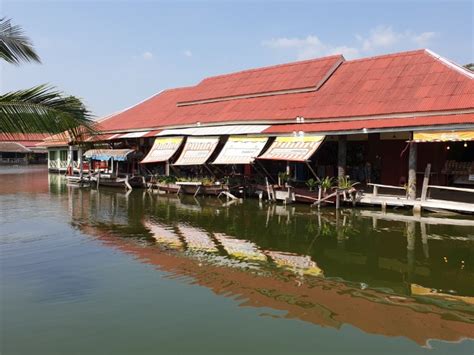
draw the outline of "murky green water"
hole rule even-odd
[[[253,200],[229,204],[214,198],[165,197],[134,191],[129,195],[115,189],[81,189],[67,186],[60,177],[35,168],[4,169],[0,170],[1,354],[153,354],[186,353],[381,354],[473,354],[474,347],[474,218],[469,216],[443,216],[428,213],[417,219],[405,212],[349,209],[336,214],[334,209],[313,210],[306,206],[271,205]]]

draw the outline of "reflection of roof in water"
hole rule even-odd
[[[322,270],[318,267],[316,263],[308,256],[302,256],[291,253],[274,251],[266,251],[266,254],[270,256],[274,260],[276,264],[281,266],[290,268],[296,272],[315,276],[319,276],[323,274]]]
[[[194,250],[198,250],[208,252],[217,252],[218,250],[216,246],[209,235],[203,230],[182,224],[178,224],[178,228],[185,240],[189,249]]]
[[[233,238],[222,233],[215,233],[214,235],[216,239],[220,242],[229,255],[246,260],[255,260],[266,261],[266,257],[258,248],[255,244],[249,241],[237,239]]]
[[[163,244],[172,248],[176,248],[180,249],[184,246],[178,235],[170,228],[162,224],[148,220],[143,221],[145,228],[149,229],[152,234],[152,237],[159,243]]]
[[[366,289],[338,281],[315,277],[300,278],[290,277],[277,268],[268,273],[255,272],[202,261],[179,253],[169,253],[152,246],[144,247],[131,239],[117,236],[90,226],[82,226],[84,232],[97,236],[105,244],[134,255],[143,261],[157,266],[161,269],[176,275],[189,276],[198,284],[212,289],[216,294],[228,296],[238,295],[245,300],[240,306],[267,307],[288,312],[287,317],[299,319],[323,326],[339,328],[344,324],[350,324],[366,332],[388,336],[404,336],[420,344],[425,344],[431,339],[450,341],[459,341],[465,338],[474,338],[474,318],[471,312],[467,312],[454,308],[444,309],[435,304],[417,302],[414,298],[394,295],[370,289]]]
[[[445,299],[449,301],[451,300],[464,302],[468,304],[474,305],[474,297],[465,296],[461,296],[443,293],[438,291],[415,284],[411,284],[411,292],[413,295],[428,296],[439,297]]]

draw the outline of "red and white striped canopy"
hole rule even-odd
[[[313,135],[307,135],[299,137],[277,137],[270,147],[259,159],[275,160],[296,161],[304,162],[309,160],[319,147],[323,141],[325,136]]]
[[[200,165],[205,164],[212,154],[216,148],[219,141],[219,137],[188,137],[183,151],[178,159],[174,165],[180,166],[187,165]]]

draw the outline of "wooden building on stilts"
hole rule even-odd
[[[248,70],[206,78],[194,86],[165,90],[125,110],[101,120],[98,125],[100,132],[97,136],[87,138],[81,149],[130,149],[145,156],[141,162],[122,171],[125,176],[143,176],[146,185],[151,182],[173,191],[185,189],[204,192],[199,186],[225,185],[230,189],[267,193],[261,186],[278,186],[275,191],[288,191],[284,201],[289,202],[303,195],[309,202],[322,199],[313,190],[333,181],[335,191],[356,182],[358,193],[352,197],[354,203],[434,209],[441,208],[474,212],[474,73],[426,49],[352,60],[339,55]],[[50,168],[63,172],[69,164],[78,170],[77,163],[86,151],[75,153],[79,148],[65,142],[64,150],[70,150],[65,167],[61,159],[54,163],[56,147],[45,142],[50,152]],[[458,195],[459,199],[453,206],[438,201]],[[87,160],[90,171],[104,169],[103,165]]]

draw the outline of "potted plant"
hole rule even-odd
[[[306,181],[306,185],[309,189],[309,191],[314,191],[315,189],[318,185],[318,181],[313,178],[311,178]]]
[[[288,174],[285,172],[282,172],[278,173],[278,185],[281,186],[282,186],[286,185],[290,178],[289,174]]]
[[[334,185],[334,179],[335,178],[327,176],[320,180],[319,185],[322,191],[323,198],[327,196],[328,189],[329,191]]]

